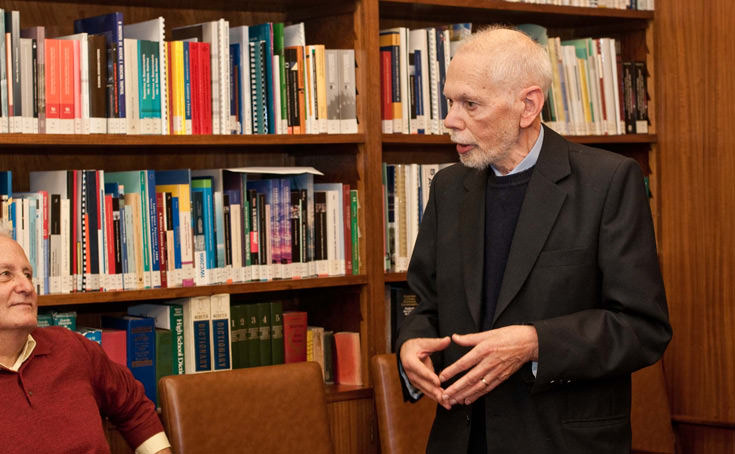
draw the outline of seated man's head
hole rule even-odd
[[[36,327],[37,321],[37,295],[32,280],[32,268],[23,250],[18,243],[11,238],[6,230],[0,225],[0,330],[25,330],[30,331]]]

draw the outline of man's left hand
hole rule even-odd
[[[452,406],[459,403],[468,405],[493,389],[512,375],[526,362],[538,360],[538,339],[535,327],[523,325],[514,325],[487,331],[465,335],[453,334],[452,341],[457,344],[463,346],[473,347],[469,352],[439,373],[440,382],[444,382],[463,371],[468,372],[445,390],[442,399]]]

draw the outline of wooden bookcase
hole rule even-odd
[[[385,283],[405,280],[405,274],[383,273],[381,162],[438,162],[456,160],[454,148],[445,136],[387,135],[381,134],[378,31],[386,27],[403,26],[414,28],[458,22],[472,22],[474,26],[493,23],[537,23],[548,27],[550,35],[566,37],[611,36],[623,41],[624,59],[647,59],[650,74],[653,70],[651,29],[653,12],[549,6],[491,0],[345,0],[257,0],[251,1],[133,0],[111,4],[97,0],[12,0],[2,6],[7,10],[20,10],[22,27],[45,25],[47,38],[72,33],[74,19],[121,10],[126,24],[164,16],[166,29],[226,17],[232,26],[270,21],[305,22],[308,43],[324,43],[329,48],[354,48],[356,60],[357,106],[359,133],[347,135],[257,136],[156,136],[0,135],[0,168],[13,170],[14,190],[27,191],[30,170],[78,169],[103,169],[109,171],[140,169],[206,168],[271,165],[311,165],[325,173],[324,181],[342,181],[359,190],[360,216],[360,275],[354,276],[170,289],[41,296],[39,305],[76,309],[82,321],[108,312],[124,312],[127,303],[230,292],[233,302],[270,298],[284,300],[285,309],[298,308],[309,311],[310,322],[338,330],[360,331],[364,387],[329,386],[327,391],[333,440],[338,453],[373,453],[379,451],[368,369],[368,357],[387,351]],[[575,137],[571,139],[634,156],[648,172],[656,173],[655,127],[652,123],[652,135]],[[112,432],[112,452],[128,452],[124,442]],[[652,76],[648,81],[652,122],[654,85]]]

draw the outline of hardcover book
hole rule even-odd
[[[130,316],[116,317],[102,316],[102,327],[124,330],[126,334],[127,366],[133,374],[144,386],[146,396],[156,403],[157,395],[155,360],[156,356],[155,345],[155,327],[153,318]]]

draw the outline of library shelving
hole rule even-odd
[[[360,331],[364,387],[327,386],[332,435],[336,452],[373,453],[378,452],[377,432],[368,371],[369,356],[389,351],[386,332],[386,283],[405,281],[405,273],[384,273],[381,163],[424,163],[456,160],[455,150],[446,136],[386,134],[381,133],[379,61],[379,30],[396,26],[415,28],[470,21],[474,27],[499,22],[509,24],[536,23],[549,28],[549,33],[566,38],[611,36],[621,41],[624,58],[647,61],[650,76],[648,82],[650,127],[648,135],[578,136],[570,139],[634,156],[643,166],[655,191],[656,150],[652,45],[653,12],[543,5],[491,0],[346,0],[282,0],[231,2],[216,0],[210,2],[157,0],[106,3],[98,0],[6,1],[4,9],[21,11],[21,27],[45,25],[47,37],[72,34],[74,19],[121,11],[127,24],[163,16],[168,30],[185,25],[224,18],[232,25],[251,25],[269,21],[304,22],[307,43],[324,43],[329,48],[355,49],[358,134],[165,136],[0,134],[0,169],[13,171],[14,191],[28,191],[30,170],[91,169],[118,170],[191,168],[198,169],[255,166],[313,166],[324,173],[324,181],[341,181],[359,190],[360,273],[352,276],[119,292],[98,292],[40,296],[40,306],[74,308],[86,314],[123,311],[127,303],[228,292],[237,300],[272,297],[287,300],[287,307],[307,310],[311,318],[336,330]],[[129,452],[112,431],[112,452]],[[659,213],[654,202],[654,220]]]

